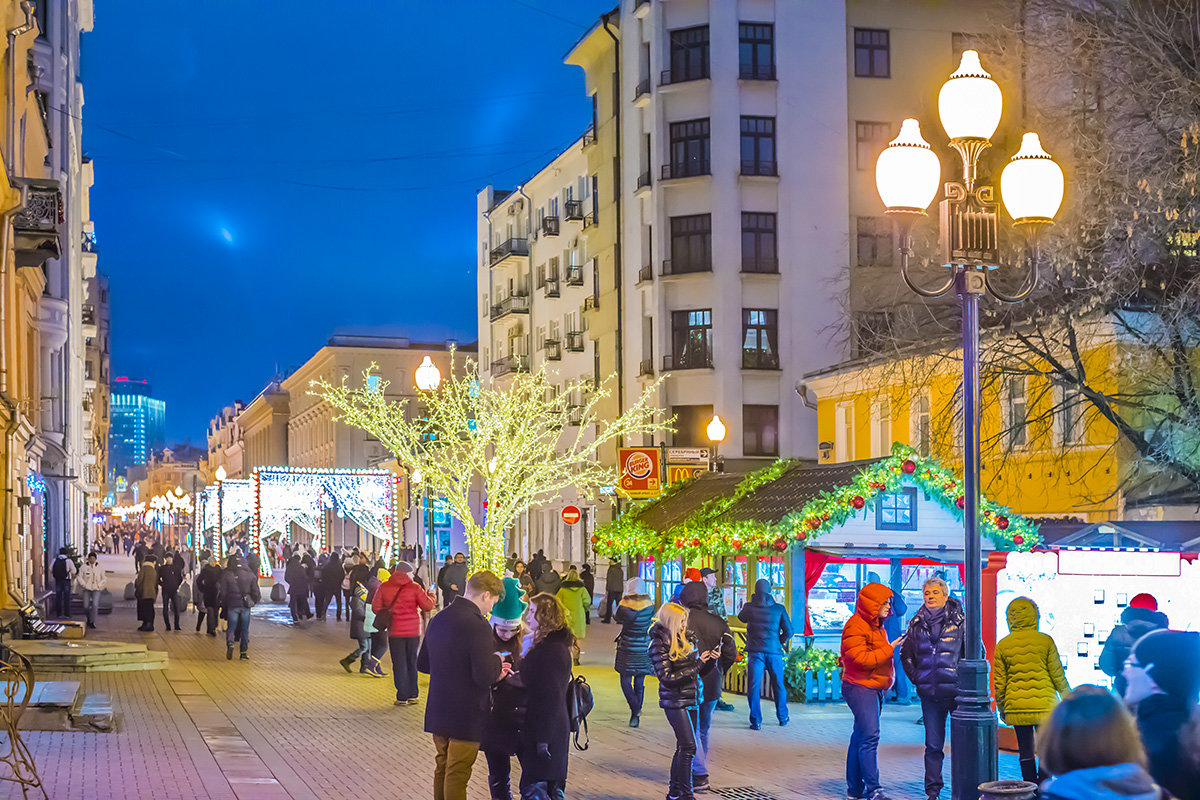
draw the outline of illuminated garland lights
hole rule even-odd
[[[926,496],[962,520],[965,506],[965,486],[953,473],[904,444],[895,443],[891,456],[862,470],[848,484],[818,495],[798,510],[789,513],[777,524],[747,521],[716,524],[715,519],[742,497],[779,477],[791,464],[782,461],[747,476],[730,495],[706,502],[681,523],[662,533],[650,529],[639,519],[650,503],[599,529],[592,538],[595,550],[600,555],[651,554],[688,560],[712,556],[778,554],[813,541],[839,527],[862,511],[866,514],[874,497],[914,484]],[[1000,505],[980,497],[980,531],[999,550],[1030,550],[1042,542],[1035,524]]]

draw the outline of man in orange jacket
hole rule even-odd
[[[882,622],[891,614],[892,590],[879,583],[867,583],[858,594],[855,612],[844,625],[841,643],[841,656],[843,667],[843,695],[855,718],[847,755],[847,796],[852,799],[889,800],[880,786],[877,758],[881,713],[885,693],[894,681],[894,650],[903,643],[904,635],[889,642]]]

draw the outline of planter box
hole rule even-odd
[[[841,690],[842,672],[839,668],[830,672],[821,671],[817,673],[809,672],[805,673],[805,689],[806,703],[834,702],[842,702]]]
[[[723,680],[723,688],[725,692],[742,695],[746,695],[748,677],[745,669],[727,672]],[[763,680],[760,695],[762,699],[772,701],[774,700],[773,686],[769,680]]]

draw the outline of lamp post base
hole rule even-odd
[[[951,714],[951,800],[979,800],[979,785],[998,779],[998,729],[996,716],[991,707],[989,687],[989,663],[983,660],[975,661],[961,660],[958,665],[959,691],[956,708]]]

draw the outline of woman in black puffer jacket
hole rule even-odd
[[[696,736],[701,674],[712,668],[716,651],[699,652],[694,634],[687,629],[688,609],[675,603],[666,603],[659,610],[649,634],[650,639],[649,654],[660,683],[659,693],[660,705],[676,736],[676,750],[671,764],[668,800],[693,800],[692,762],[696,752]]]
[[[521,723],[516,752],[521,766],[520,793],[522,800],[564,800],[570,742],[570,722],[565,699],[571,678],[573,635],[569,629],[565,609],[556,596],[543,593],[533,596],[524,617],[528,643],[520,662],[520,678],[526,688],[526,715]]]
[[[915,687],[921,702],[925,739],[925,789],[928,796],[936,797],[943,788],[942,770],[947,720],[950,713],[956,706],[958,664],[963,654],[964,608],[958,600],[949,596],[947,583],[939,578],[932,578],[923,585],[924,603],[911,618],[901,650],[901,663],[908,678]]]
[[[644,582],[638,577],[625,582],[625,593],[615,613],[615,619],[623,628],[616,641],[615,670],[619,673],[622,690],[631,712],[629,727],[638,728],[644,696],[644,678],[653,672],[648,650],[649,644],[648,632],[654,616],[653,602],[646,592]]]

